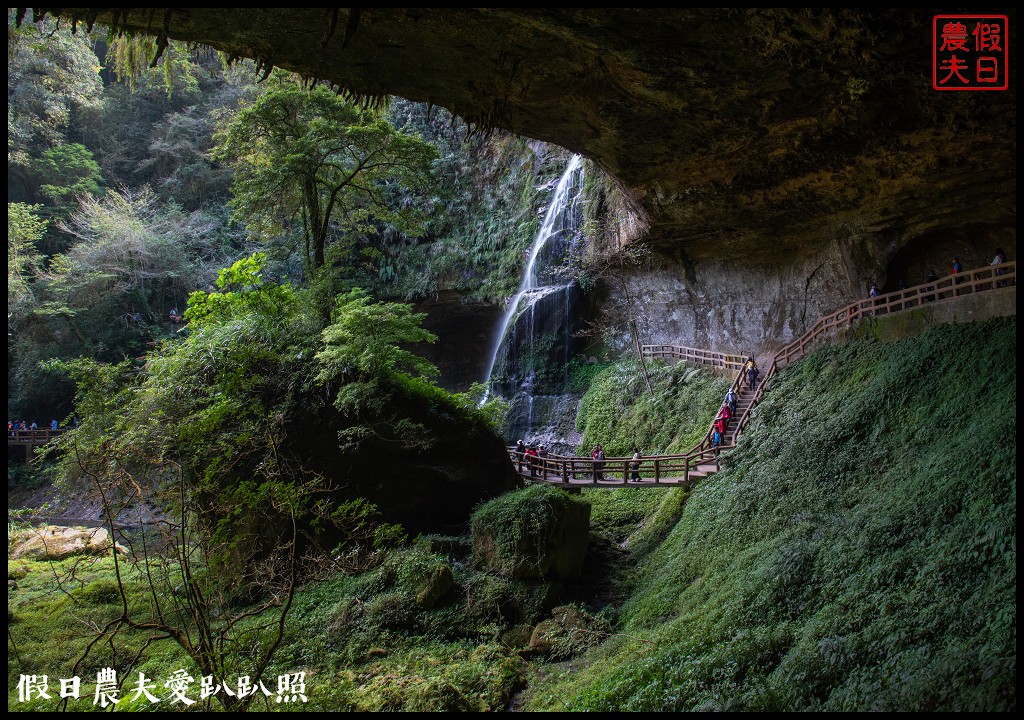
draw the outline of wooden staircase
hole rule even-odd
[[[835,336],[837,331],[848,328],[861,318],[871,318],[908,311],[982,292],[1015,292],[1016,264],[1012,261],[940,278],[931,282],[854,303],[818,320],[806,333],[776,353],[767,371],[762,371],[754,388],[748,388],[743,366],[747,356],[671,345],[644,345],[642,350],[644,357],[665,359],[737,371],[731,388],[737,397],[736,410],[729,422],[720,447],[713,447],[713,424],[701,441],[685,454],[643,457],[640,462],[641,481],[629,481],[633,471],[631,458],[606,458],[601,465],[589,458],[549,456],[540,464],[520,456],[514,447],[509,448],[509,455],[519,475],[527,480],[542,481],[567,487],[583,486],[604,487],[644,487],[689,486],[719,470],[719,454],[735,446],[768,384],[781,366],[799,360],[817,343]]]

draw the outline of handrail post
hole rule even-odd
[[[654,476],[655,484],[660,484],[660,459],[655,457],[654,462]]]

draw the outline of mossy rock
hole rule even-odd
[[[608,623],[573,605],[564,605],[553,609],[551,618],[538,623],[532,631],[529,642],[529,649],[535,654],[559,660],[568,658],[598,644],[607,634],[609,630]]]
[[[548,486],[535,485],[488,502],[475,512],[471,522],[474,560],[483,568],[509,577],[525,579],[576,579],[581,574],[589,536],[590,504],[578,496],[573,496]]]
[[[455,582],[451,569],[445,564],[434,569],[428,578],[424,587],[417,593],[416,600],[417,606],[424,609],[430,609],[439,605],[445,598],[449,597],[455,586]]]

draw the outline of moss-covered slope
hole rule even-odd
[[[698,486],[673,532],[645,562],[639,587],[621,611],[619,632],[580,665],[531,689],[530,709],[585,710],[1011,710],[1016,708],[1016,447],[1015,318],[937,327],[916,338],[890,343],[862,341],[822,349],[778,377],[726,469]]]

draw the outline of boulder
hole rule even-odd
[[[481,507],[474,515],[471,523],[474,559],[481,567],[511,577],[531,580],[554,579],[570,580],[578,578],[581,574],[589,536],[590,504],[581,498],[547,486],[537,485],[495,499]]]
[[[65,527],[49,525],[22,531],[14,536],[9,543],[9,558],[14,559],[25,558],[57,560],[76,555],[102,555],[110,551],[111,543],[109,533],[105,528]],[[118,550],[124,552],[125,547],[118,545]]]

